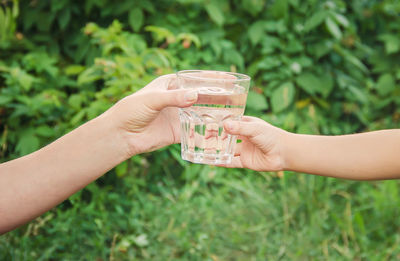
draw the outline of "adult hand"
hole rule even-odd
[[[116,126],[120,135],[126,140],[128,157],[141,153],[152,151],[171,144],[180,142],[180,129],[178,111],[177,106],[181,108],[191,106],[197,99],[197,92],[186,90],[176,90],[176,76],[171,74],[159,77],[139,91],[121,100],[117,103],[105,113]]]
[[[184,107],[189,106],[197,100],[197,93],[185,90],[167,90],[174,88],[175,75],[168,75],[156,79],[140,91],[121,100],[100,116],[82,125],[41,149],[23,157],[4,163],[0,164],[0,234],[10,230],[30,220],[53,207],[121,162],[136,154],[156,149],[180,141],[177,107]]]

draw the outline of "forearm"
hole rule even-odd
[[[38,151],[23,157],[0,165],[0,233],[10,230],[15,227],[26,222],[50,209],[106,172],[119,163],[127,158],[128,153],[123,139],[113,127],[108,115],[102,115],[78,128]]]
[[[286,137],[284,153],[285,157],[285,169],[289,170],[339,178],[362,180],[389,179],[400,178],[400,130],[385,130],[359,134],[338,136],[324,136],[310,135],[290,134]]]

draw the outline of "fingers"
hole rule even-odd
[[[178,89],[177,81],[176,76],[177,75],[171,75],[169,81],[167,85],[167,89],[169,90],[173,90]]]
[[[243,165],[240,159],[240,156],[236,156],[231,160],[233,161],[229,164],[226,164],[216,165],[220,167],[231,168],[243,168]]]
[[[154,91],[159,90],[173,90],[178,89],[177,76],[177,74],[169,74],[158,77],[151,82],[145,87],[136,92],[141,93]],[[203,77],[215,79],[219,79],[225,84],[229,83],[231,84],[237,77],[233,75],[228,74],[216,71],[205,71],[200,74],[202,78]],[[199,76],[197,74],[193,74],[194,78],[191,80],[195,79],[194,80],[198,81],[197,77]]]
[[[250,122],[254,122],[265,123],[265,121],[259,118],[250,116],[243,116],[241,119],[241,121]]]
[[[260,134],[262,129],[262,124],[257,120],[253,120],[252,118],[254,117],[244,117],[244,121],[227,121],[224,123],[224,127],[227,133],[234,135],[239,135],[251,138],[256,136]]]
[[[182,108],[190,106],[197,101],[198,96],[197,91],[189,90],[169,90],[165,91],[149,92],[142,96],[143,104],[153,110],[160,111],[167,107],[178,107]]]
[[[242,143],[237,143],[235,146],[234,156],[240,156],[242,148],[243,144],[242,146]]]
[[[159,77],[155,79],[147,85],[135,93],[145,93],[162,90],[172,90],[177,89],[176,74],[167,74],[169,75],[164,75]]]

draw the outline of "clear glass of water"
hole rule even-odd
[[[177,73],[178,88],[189,89],[195,89],[198,93],[198,100],[193,106],[179,110],[181,129],[181,153],[182,159],[196,163],[211,164],[211,165],[224,164],[228,164],[232,161],[237,137],[226,133],[223,127],[224,121],[229,120],[240,120],[244,112],[250,83],[250,77],[244,74],[229,72],[195,70],[186,70]]]

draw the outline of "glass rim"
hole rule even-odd
[[[177,77],[179,78],[179,77],[196,80],[216,81],[227,82],[241,82],[250,81],[251,77],[245,74],[233,72],[220,71],[212,70],[181,70],[176,73]],[[208,73],[206,72],[212,73],[216,73],[230,75],[237,77],[238,78],[233,79],[219,78],[214,78],[207,76],[199,76],[197,73]],[[196,74],[197,75],[187,75],[190,73],[196,73]]]

